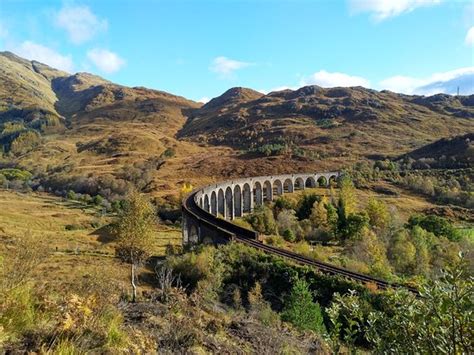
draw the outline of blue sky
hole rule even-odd
[[[454,93],[459,85],[462,94],[474,94],[474,4],[468,1],[454,0],[253,0],[239,1],[235,0],[113,1],[42,1],[0,0],[0,50],[9,50],[28,59],[35,59],[70,72],[88,71],[124,85],[148,87],[163,90],[197,100],[207,100],[234,86],[243,86],[266,92],[281,88],[295,88],[315,83],[324,87],[361,85],[379,90],[384,89],[407,93],[432,94],[436,92]]]

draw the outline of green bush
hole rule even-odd
[[[29,172],[28,171],[14,168],[7,168],[5,169],[0,169],[0,174],[4,176],[7,180],[11,181],[16,180],[25,181],[25,182],[30,180],[31,179],[33,175]]]
[[[295,233],[290,229],[285,229],[283,233],[283,237],[286,241],[291,242],[295,242],[296,238]]]

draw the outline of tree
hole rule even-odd
[[[328,199],[324,195],[318,203],[318,201],[314,202],[313,207],[311,211],[310,219],[313,225],[314,226],[323,230],[327,230],[329,226],[328,225],[328,212],[326,208],[326,206],[328,203]]]
[[[345,214],[347,216],[356,212],[356,195],[354,185],[351,179],[346,174],[340,181],[340,193],[339,195],[340,203],[344,208]]]
[[[323,320],[321,309],[318,303],[313,301],[313,297],[306,281],[302,279],[298,279],[293,286],[290,294],[286,300],[284,306],[281,316],[282,320],[292,323],[298,328],[304,330],[311,330],[321,334],[326,332]]]
[[[363,231],[368,225],[369,218],[364,214],[351,214],[344,218],[344,213],[342,212],[338,214],[338,230],[339,236],[343,242],[351,239],[355,239],[360,237]]]
[[[474,294],[474,281],[467,270],[467,266],[463,261],[451,268],[448,268],[439,280],[429,282],[421,291],[421,297],[417,298],[402,292],[398,292],[393,295],[390,301],[393,307],[390,311],[390,316],[381,312],[372,312],[369,318],[370,338],[380,352],[391,352],[395,353],[404,352],[409,349],[416,353],[469,354],[474,352],[474,314],[472,301]]]
[[[296,215],[300,221],[301,220],[306,219],[310,217],[313,206],[315,202],[319,201],[319,196],[315,194],[304,194],[301,200],[299,201],[298,206],[296,211]]]
[[[257,206],[253,212],[245,217],[245,220],[257,231],[269,235],[277,233],[277,224],[273,216],[273,212],[268,206],[262,205],[261,206]]]
[[[381,230],[385,229],[388,225],[390,220],[390,215],[386,205],[383,201],[375,199],[376,198],[371,198],[368,203],[366,208],[366,212],[369,218],[369,222],[371,226],[375,227]]]
[[[343,313],[346,315],[345,324],[352,325],[356,331],[355,335],[363,335],[368,342],[374,347],[374,353],[453,354],[472,354],[474,350],[474,313],[473,309],[474,281],[465,262],[462,260],[454,266],[447,269],[439,280],[429,282],[421,290],[419,298],[405,290],[399,290],[387,293],[381,309],[368,312],[352,312],[352,310],[365,308],[363,299],[353,294],[342,296],[336,296],[328,312],[335,329],[339,332],[342,324],[332,318],[339,318],[340,310],[344,309],[350,311]],[[344,339],[349,345],[353,344],[354,335]]]
[[[137,191],[133,191],[129,194],[127,207],[121,212],[115,227],[115,234],[117,238],[116,254],[120,259],[131,264],[131,283],[133,291],[132,301],[136,301],[136,285],[135,281],[136,275],[136,268],[145,262],[150,257],[150,250],[153,244],[153,238],[155,226],[155,212],[153,207],[147,199]]]
[[[459,234],[452,224],[445,218],[434,215],[414,215],[409,218],[407,227],[412,228],[418,225],[427,231],[431,232],[437,236],[437,237],[444,236],[450,240],[455,241],[459,240]]]

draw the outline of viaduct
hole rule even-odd
[[[283,194],[318,186],[328,186],[339,177],[339,172],[328,172],[324,173],[308,173],[253,177],[236,179],[206,186],[194,191],[192,195],[195,203],[201,211],[196,212],[203,217],[198,218],[194,215],[187,213],[186,209],[183,209],[183,245],[189,245],[201,243],[218,243],[222,242],[223,231],[213,228],[207,222],[222,219],[229,221],[253,211],[255,207],[270,201]],[[246,230],[245,234],[249,235],[254,232]],[[257,239],[259,237],[253,234],[253,238]],[[225,227],[230,227],[230,222]]]
[[[261,205],[266,201],[271,201],[277,196],[310,187],[323,186],[328,186],[341,175],[337,172],[328,172],[326,173],[306,173],[242,178],[209,185],[195,190],[182,200],[182,211],[183,219],[182,223],[183,245],[190,246],[201,243],[208,244],[223,244],[232,240],[260,250],[264,252],[286,258],[300,264],[313,267],[324,273],[335,275],[365,284],[370,284],[382,289],[404,287],[415,294],[419,295],[418,289],[412,287],[393,283],[305,257],[291,251],[264,244],[259,239],[258,233],[230,222],[235,218],[251,212],[255,207]]]

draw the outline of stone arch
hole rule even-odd
[[[252,197],[250,185],[247,183],[246,182],[243,186],[242,196],[243,204],[243,213],[250,213],[252,209]]]
[[[325,187],[328,186],[328,182],[325,176],[320,176],[317,180],[317,185],[321,187]]]
[[[314,178],[312,177],[308,177],[305,182],[305,187],[308,188],[312,188],[316,187],[316,182]]]
[[[242,215],[242,193],[240,185],[236,185],[234,188],[233,201],[234,199],[234,217],[241,217]]]
[[[224,191],[221,189],[218,190],[217,203],[217,213],[223,217],[225,217],[226,204],[225,203]]]
[[[329,175],[328,182],[328,186],[336,186],[338,182],[338,178],[337,175],[331,175],[330,177]]]
[[[216,217],[217,213],[217,201],[216,192],[214,191],[212,191],[211,196],[211,214],[215,215]]]
[[[294,190],[303,190],[305,188],[305,184],[303,178],[299,177],[295,179],[294,188]]]
[[[197,227],[195,224],[191,224],[190,228],[189,229],[189,234],[188,239],[191,244],[198,244],[199,242],[199,232]]]
[[[272,185],[270,181],[266,180],[263,185],[263,200],[266,201],[272,201],[273,198],[272,193],[273,192]]]
[[[209,198],[207,194],[206,194],[204,198],[204,209],[206,212],[210,212],[210,207]]]
[[[261,183],[257,181],[254,185],[254,204],[255,206],[262,205],[263,203],[263,192]]]
[[[277,179],[275,181],[274,179],[273,185],[272,196],[278,196],[283,194],[283,185],[281,181],[282,180]]]
[[[225,195],[225,218],[228,219],[233,219],[234,215],[233,196],[233,192],[231,187],[230,186],[226,188]]]
[[[285,180],[283,184],[283,192],[286,193],[292,193],[294,190],[294,186],[292,180],[289,178]]]

